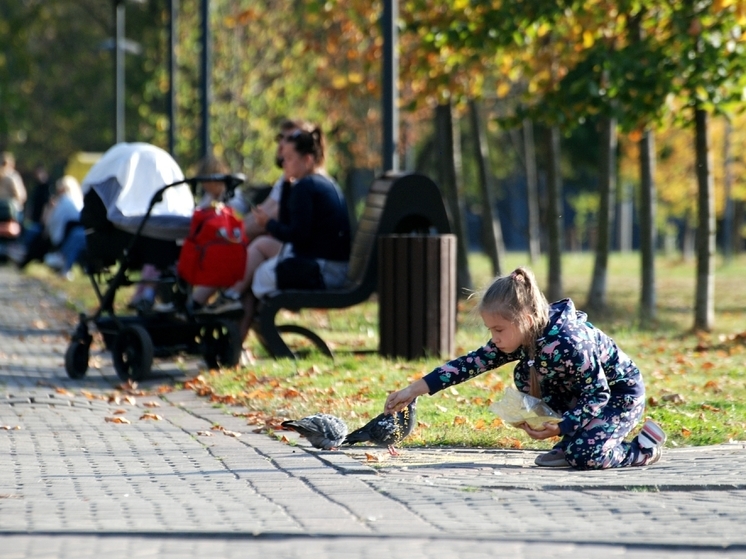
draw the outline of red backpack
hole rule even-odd
[[[207,208],[198,208],[194,213],[191,221],[189,234],[182,247],[177,267],[178,274],[191,285],[199,285],[215,287],[229,287],[244,277],[247,255],[248,238],[245,232],[243,221],[235,215],[233,209],[223,204],[217,204]]]

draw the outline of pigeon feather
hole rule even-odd
[[[346,438],[349,429],[343,420],[335,416],[328,414],[319,413],[296,420],[290,420],[282,422],[282,426],[287,429],[294,430],[307,439],[313,447],[326,450],[332,450],[338,448]]]
[[[404,409],[394,414],[380,414],[365,425],[349,434],[342,444],[349,445],[364,442],[370,442],[378,446],[385,446],[393,456],[398,454],[394,447],[411,433],[416,423],[416,398]]]

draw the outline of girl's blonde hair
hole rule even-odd
[[[549,305],[536,280],[532,271],[523,267],[519,267],[509,274],[495,279],[492,283],[481,295],[478,309],[480,313],[496,314],[516,325],[522,335],[523,343],[531,362],[530,393],[536,397],[540,397],[539,379],[533,362],[536,356],[536,345],[535,341],[546,327],[549,321]]]

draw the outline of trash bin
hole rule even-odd
[[[384,356],[414,359],[429,356],[449,357],[453,355],[456,323],[456,236],[452,234],[438,235],[385,235],[378,238],[379,353]]]

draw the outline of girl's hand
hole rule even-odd
[[[392,414],[403,409],[416,398],[421,395],[428,393],[429,389],[424,380],[420,379],[403,389],[391,393],[387,398],[384,408],[384,414]]]
[[[543,423],[543,429],[534,429],[524,422],[519,427],[525,430],[528,435],[533,439],[538,440],[542,440],[560,435],[560,429],[558,424],[554,423]]]

